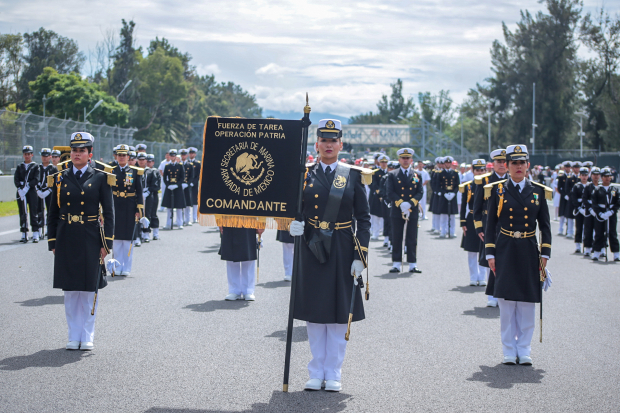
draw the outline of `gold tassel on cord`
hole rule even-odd
[[[265,217],[231,215],[211,215],[201,214],[199,218],[199,224],[202,226],[211,226],[241,228],[266,229],[274,229],[288,231],[293,218]]]
[[[503,186],[500,182],[498,185],[499,201],[499,203],[498,208],[497,215],[499,218],[504,202],[504,193]]]

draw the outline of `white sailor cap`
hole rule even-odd
[[[486,161],[483,159],[474,159],[472,162],[472,166],[477,169],[486,169]]]
[[[92,147],[94,142],[94,137],[90,133],[84,132],[76,132],[71,135],[70,140],[70,147],[73,148],[88,147]]]
[[[188,149],[189,153],[197,153],[197,148],[193,147],[189,147]]]
[[[593,166],[593,162],[591,161],[586,161],[581,164],[586,167],[591,167]]]
[[[398,162],[396,161],[389,161],[388,163],[388,167],[391,168],[397,168],[398,166]]]
[[[397,151],[397,155],[400,157],[412,157],[415,152],[413,149],[409,148],[402,148]]]
[[[183,148],[179,150],[179,154],[182,155],[186,155],[188,154],[188,150],[184,148]]]
[[[130,148],[128,145],[124,144],[119,144],[118,146],[117,144],[116,151],[117,155],[125,155],[129,153],[130,152]]]
[[[49,148],[42,148],[40,152],[40,155],[43,156],[50,156],[51,154],[51,149]]]
[[[496,149],[490,153],[490,156],[492,160],[505,160],[506,158],[506,150],[504,149]]]
[[[60,157],[61,155],[61,154],[60,150],[55,149],[51,151],[51,155],[53,156],[57,156]]]
[[[506,161],[525,160],[529,160],[529,154],[526,145],[520,144],[515,145],[511,145],[506,148]]]
[[[146,161],[147,157],[147,154],[144,152],[140,152],[136,154],[136,158],[139,159],[145,159]]]
[[[570,161],[566,161],[561,164],[565,167],[570,167],[572,166],[572,162]]]
[[[317,137],[332,138],[330,139],[338,138],[342,137],[342,125],[340,120],[334,119],[321,119],[319,123],[317,130]]]
[[[172,156],[176,156],[177,154],[177,150],[175,149],[170,149],[168,152],[168,154]]]
[[[130,150],[128,153],[128,154],[130,158],[131,159],[135,159],[137,154],[136,153],[134,150]]]
[[[146,152],[147,146],[147,145],[142,143],[136,145],[136,150],[145,150]]]
[[[601,171],[599,167],[593,166],[591,170],[591,174],[600,174],[601,172]]]
[[[146,158],[148,162],[149,161],[154,161],[155,159],[155,158],[154,154],[147,154]]]
[[[572,165],[574,167],[580,167],[584,165],[579,161],[574,161]]]
[[[443,162],[446,163],[450,162],[451,164],[454,161],[454,160],[455,159],[450,156],[446,156],[443,158]]]
[[[580,174],[585,174],[586,176],[589,172],[589,169],[586,167],[581,167],[580,170]]]
[[[612,174],[612,172],[610,168],[606,167],[601,169],[601,175],[604,176],[611,176]]]
[[[378,159],[379,162],[389,162],[390,160],[389,156],[388,156],[385,154],[380,154],[377,159]]]

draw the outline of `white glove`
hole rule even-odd
[[[178,187],[179,186],[175,184],[173,185],[169,185],[167,188],[171,190],[176,190]]]
[[[362,271],[364,270],[364,266],[362,261],[360,260],[354,260],[351,267],[351,275],[355,277],[357,275],[362,275]]]
[[[150,194],[150,191],[148,190],[144,190],[143,193],[143,198],[147,198]]]
[[[606,217],[606,213],[600,212],[599,215],[600,219],[604,220],[608,219]]]
[[[139,221],[141,223],[143,228],[148,228],[150,224],[150,222],[146,217],[142,217]]]
[[[448,201],[450,201],[455,197],[455,193],[445,193],[444,196]]]
[[[543,286],[544,291],[546,292],[550,286],[551,286],[552,282],[551,274],[547,268],[545,268],[546,276]]]
[[[188,188],[188,184],[184,183],[182,183],[182,187],[183,189],[187,189]]]
[[[592,216],[595,216],[596,215],[593,209],[594,208],[589,208],[589,211]]]
[[[106,268],[109,273],[114,274],[119,267],[120,269],[120,262],[114,259],[109,259],[106,264]]]
[[[613,211],[607,211],[605,214],[606,218],[604,219],[608,219],[613,215]]]
[[[291,236],[299,236],[303,235],[304,231],[305,223],[304,221],[297,221],[295,220],[291,222],[289,232]]]
[[[584,216],[586,215],[586,213],[585,208],[580,208],[579,207],[578,212]]]
[[[565,195],[565,200],[569,200],[569,196],[567,195]]]
[[[23,189],[18,189],[18,194],[19,198],[23,201],[25,198],[25,193]]]
[[[192,183],[188,184],[191,186],[189,187],[194,187],[194,184]]]
[[[36,191],[38,196],[40,197],[38,198],[44,199],[45,197],[45,196],[42,191],[38,190]]]
[[[400,204],[400,208],[403,213],[409,213],[412,206],[411,207],[411,203],[407,202],[403,202]]]

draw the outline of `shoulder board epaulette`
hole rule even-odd
[[[493,186],[501,183],[502,184],[508,180],[506,179],[498,181],[491,183],[490,183],[484,186],[484,198],[487,199],[491,196],[491,193]]]
[[[476,176],[474,179],[475,184],[480,185],[485,177],[489,177],[493,172],[489,172],[484,174]]]
[[[314,166],[315,164],[316,166],[316,162],[308,162],[310,163],[306,163],[305,166],[306,168],[310,168]]]
[[[97,160],[94,161],[94,162],[99,165],[103,167],[105,172],[110,173],[113,171],[114,167],[110,165],[109,165]]]
[[[620,184],[618,183],[610,183],[611,186],[618,187],[620,188]]]
[[[60,171],[53,174],[47,176],[47,187],[52,187],[54,183],[55,177],[57,175],[61,172]]]
[[[140,175],[140,176],[144,174],[144,169],[142,168],[130,165],[130,168],[134,169],[138,171],[138,175]]]
[[[59,171],[63,171],[61,170],[65,169],[66,164],[68,164],[69,160],[65,161],[64,161],[57,164],[57,166],[56,166]]]
[[[117,177],[115,174],[104,171],[98,170],[98,172],[105,173],[103,174],[107,175],[107,182],[110,187],[116,187],[117,183]]]
[[[469,181],[459,184],[459,191],[462,193],[464,193],[465,187],[473,182],[473,181],[469,180],[471,181]]]
[[[544,188],[545,192],[545,198],[548,200],[553,200],[553,190],[545,185],[538,183],[539,182],[529,181],[533,184],[540,187]]]
[[[348,166],[352,169],[356,170],[361,173],[362,184],[366,185],[370,185],[372,182],[372,177],[375,171],[374,171],[370,169],[352,165],[346,165]]]

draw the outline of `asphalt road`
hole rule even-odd
[[[460,240],[442,240],[428,234],[430,220],[421,223],[418,254],[422,274],[389,274],[390,257],[377,241],[370,243],[370,301],[365,302],[367,319],[353,325],[343,372],[342,393],[303,392],[310,355],[304,323],[295,323],[289,394],[281,392],[290,283],[283,282],[281,246],[275,239],[275,231],[266,231],[256,302],[224,302],[227,287],[224,262],[218,258],[219,236],[216,229],[195,226],[180,230],[161,232],[162,240],[137,248],[131,277],[115,277],[101,293],[94,352],[65,351],[67,331],[61,291],[52,289],[52,256],[45,243],[19,245],[19,233],[4,233],[17,227],[17,217],[0,218],[0,276],[0,412],[407,412],[411,411],[480,412],[508,411],[539,412],[618,412],[620,404],[618,355],[620,348],[620,265],[593,262],[573,254],[572,240],[554,236],[550,268],[555,283],[544,297],[544,343],[539,343],[538,324],[533,342],[533,367],[500,365],[499,309],[487,307],[482,287],[469,287],[466,254],[459,248]]]

